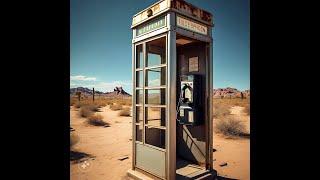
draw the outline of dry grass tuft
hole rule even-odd
[[[93,111],[87,106],[83,106],[82,108],[81,106],[79,113],[81,117],[88,117],[92,115],[93,113]]]
[[[96,115],[91,115],[88,119],[88,123],[95,126],[103,126],[108,125],[110,124],[104,121],[103,120],[103,116],[98,114],[94,114]]]
[[[219,133],[220,133],[226,136],[243,136],[247,135],[246,131],[245,126],[242,121],[239,120],[232,116],[227,116],[223,118],[218,120],[215,127],[218,134]]]
[[[220,118],[225,116],[230,115],[230,108],[234,106],[238,106],[245,107],[245,111],[247,112],[250,112],[250,99],[249,98],[245,99],[238,98],[235,98],[231,99],[213,99],[213,117],[216,118]],[[250,113],[248,113],[249,116]],[[247,109],[248,107],[249,109]]]
[[[230,115],[230,107],[229,105],[221,104],[214,104],[213,107],[213,117],[216,118],[222,117],[228,115]]]
[[[111,106],[110,104],[110,109],[114,111],[121,110],[123,109],[123,106],[119,104],[112,104]]]
[[[76,104],[77,100],[76,98],[70,97],[70,106],[72,106]]]
[[[131,106],[132,104],[132,99],[131,97],[127,98],[115,97],[114,98],[110,97],[96,97],[94,102],[93,103],[92,97],[86,97],[82,98],[80,102],[79,102],[77,97],[73,96],[71,97],[70,98],[70,105],[72,105],[76,107],[77,108],[81,108],[82,106],[89,105],[95,105],[99,107],[103,107],[107,105],[117,104],[125,106]]]
[[[243,112],[250,116],[250,104],[249,104],[245,106],[243,110]]]
[[[122,116],[130,116],[131,115],[130,110],[131,109],[127,107],[125,108],[119,112],[119,115]]]
[[[99,111],[100,106],[96,104],[90,104],[83,107],[87,108],[92,111],[97,112]]]

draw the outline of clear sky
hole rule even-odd
[[[122,86],[127,92],[132,93],[131,44],[132,32],[130,28],[133,15],[157,1],[158,0],[70,0],[70,87],[77,87],[81,86],[90,88],[95,87],[96,90],[104,91],[111,91],[116,86]],[[214,18],[213,38],[214,42],[213,47],[213,84],[214,88],[234,87],[240,90],[250,89],[250,11],[249,0],[185,0],[196,6],[204,9],[212,13]]]

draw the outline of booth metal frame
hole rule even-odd
[[[176,38],[177,34],[197,40],[208,43],[206,49],[207,53],[206,62],[206,87],[212,87],[205,90],[205,122],[207,138],[206,142],[206,163],[205,168],[209,170],[213,170],[212,145],[213,141],[212,130],[212,93],[211,88],[213,87],[212,80],[213,76],[212,71],[212,49],[213,45],[212,34],[213,23],[205,21],[195,17],[189,13],[183,12],[171,7],[172,0],[162,0],[137,13],[134,17],[142,13],[160,3],[167,3],[167,7],[160,12],[138,23],[132,25],[131,27],[133,31],[132,46],[132,76],[133,88],[132,109],[133,119],[132,126],[133,130],[132,137],[132,169],[141,171],[160,179],[175,179],[176,175],[176,104],[176,87],[177,75],[176,68],[177,64],[176,43]],[[158,67],[166,67],[166,85],[161,88],[166,88],[166,104],[162,106],[166,108],[166,141],[165,150],[151,145],[146,144],[146,146],[165,152],[165,177],[160,177],[136,165],[135,161],[136,153],[136,143],[141,143],[136,140],[136,90],[140,89],[135,86],[136,79],[136,47],[161,37],[166,37],[166,64]],[[176,23],[176,16],[178,15],[184,17],[206,26],[207,28],[207,35],[200,34],[177,26]],[[160,17],[165,17],[165,21],[166,25],[160,29],[156,29],[143,35],[137,36],[137,27],[138,27]],[[143,90],[144,91],[146,75],[143,75]],[[145,96],[143,92],[143,105],[145,103]],[[143,53],[146,49],[146,45],[143,45]],[[145,113],[143,113],[143,121],[145,121]],[[144,74],[146,70],[143,65],[143,70]]]

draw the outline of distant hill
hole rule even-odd
[[[223,88],[213,89],[213,98],[241,98],[241,93],[242,93],[244,98],[246,98],[250,97],[250,90],[240,91],[235,88],[227,87],[228,88]]]
[[[78,87],[76,88],[70,88],[70,95],[74,95],[77,93],[75,92],[80,92],[85,95],[92,95],[93,92],[91,91],[93,90],[85,87]],[[97,91],[95,89],[95,94],[103,94],[103,92]]]
[[[131,95],[124,90],[123,89],[122,87],[115,87],[113,91],[111,92],[106,92],[96,91],[95,89],[95,95],[103,96],[108,97],[130,97]],[[91,96],[93,94],[92,89],[91,89],[84,87],[78,87],[76,88],[70,88],[70,95],[76,95],[76,92],[81,92],[82,95],[87,96]]]

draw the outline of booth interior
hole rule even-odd
[[[192,116],[193,114],[192,122],[177,121],[176,126],[176,156],[177,160],[176,169],[177,176],[185,177],[202,173],[206,170],[206,158],[209,152],[206,152],[207,147],[206,140],[210,137],[207,137],[205,110],[206,105],[205,96],[207,87],[206,86],[206,71],[208,71],[206,67],[208,59],[209,53],[208,49],[209,43],[201,41],[177,34],[176,38],[177,76],[177,91],[176,98],[177,104],[179,104],[179,100],[182,96],[183,90],[183,81],[185,77],[189,75],[197,77],[194,81],[193,88],[190,96],[192,103]],[[177,116],[183,112],[177,108]],[[187,116],[187,111],[184,111],[183,115]]]

